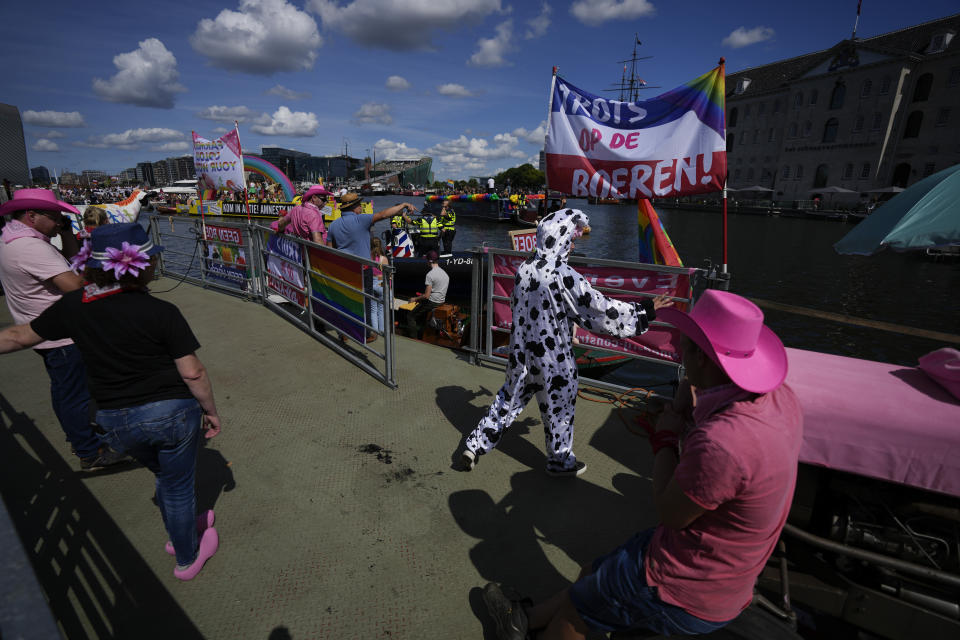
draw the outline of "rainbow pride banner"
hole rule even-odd
[[[724,70],[720,66],[682,86],[646,101],[623,102],[600,97],[581,90],[555,75],[545,149],[549,188],[580,197],[646,198],[689,195],[721,190],[726,175]]]
[[[329,252],[308,247],[309,275],[311,290],[311,304],[314,314],[331,324],[344,333],[362,342],[365,338],[365,329],[362,323],[366,321],[363,278],[363,267],[356,262]]]
[[[638,261],[642,263],[672,266],[684,266],[670,238],[657,213],[649,200],[641,199],[638,203],[639,249],[639,256]]]

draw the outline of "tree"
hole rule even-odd
[[[498,186],[509,184],[513,189],[540,190],[545,183],[545,174],[528,163],[519,166],[509,169],[495,176],[495,181]]]

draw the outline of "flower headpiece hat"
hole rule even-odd
[[[154,244],[140,224],[136,223],[114,223],[95,228],[89,240],[89,257],[86,261],[86,266],[107,270],[113,270],[117,279],[127,272],[135,276],[149,265],[149,258],[165,248]]]

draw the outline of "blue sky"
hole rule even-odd
[[[574,0],[168,0],[161,2],[55,1],[6,3],[0,33],[0,54],[5,62],[1,101],[18,106],[23,116],[30,165],[69,170],[100,169],[114,173],[143,161],[190,153],[190,131],[214,138],[239,119],[244,151],[258,151],[263,146],[282,146],[320,155],[348,153],[361,157],[376,150],[377,159],[433,156],[436,179],[485,175],[535,160],[542,144],[551,69],[555,64],[567,81],[596,94],[616,83],[638,32],[643,54],[655,56],[639,66],[653,96],[710,70],[723,55],[730,72],[829,47],[851,35],[857,0],[758,1]],[[858,36],[868,37],[956,13],[956,0],[927,0],[907,4],[890,0],[864,0]]]

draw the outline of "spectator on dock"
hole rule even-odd
[[[105,210],[96,206],[90,205],[83,211],[83,229],[77,239],[89,237],[93,230],[108,223],[108,218]]]
[[[331,223],[328,235],[332,246],[346,252],[359,257],[367,258],[370,250],[370,230],[373,224],[381,220],[390,218],[402,212],[411,211],[415,209],[414,205],[404,202],[387,208],[372,214],[362,214],[357,211],[364,201],[358,194],[350,192],[337,198],[342,216]]]
[[[537,251],[518,268],[511,300],[513,327],[511,332],[506,380],[489,409],[488,413],[467,437],[461,458],[463,469],[469,471],[476,465],[478,456],[487,453],[497,446],[502,436],[532,397],[536,395],[546,431],[547,473],[556,476],[578,476],[587,468],[573,453],[572,448],[578,377],[573,347],[574,322],[588,330],[625,338],[645,332],[657,309],[672,304],[663,296],[636,303],[623,302],[606,297],[591,286],[588,281],[566,262],[575,241],[589,223],[587,216],[577,209],[565,209],[549,214],[537,226]]]
[[[0,331],[0,354],[27,348],[48,340],[73,339],[89,368],[90,389],[98,405],[97,422],[104,431],[104,439],[115,449],[129,454],[156,474],[156,498],[169,538],[167,552],[176,556],[175,578],[189,580],[196,576],[220,545],[212,510],[197,516],[195,486],[196,464],[202,429],[208,439],[219,433],[221,425],[207,371],[195,353],[200,346],[182,314],[174,305],[150,296],[147,290],[162,247],[154,245],[139,223],[110,224],[96,229],[75,262],[90,283],[66,294],[28,324],[20,324]]]
[[[303,195],[301,204],[293,208],[288,215],[282,217],[276,223],[276,229],[277,233],[283,233],[289,228],[291,233],[298,237],[313,241],[318,244],[327,245],[327,230],[321,210],[325,201],[325,197],[332,194],[321,185],[313,185]]]
[[[754,584],[776,545],[791,505],[802,438],[802,414],[796,395],[783,382],[787,374],[787,354],[778,337],[763,324],[763,313],[750,301],[725,291],[707,290],[689,314],[666,308],[659,316],[681,332],[678,346],[687,375],[672,403],[662,412],[650,440],[654,454],[652,479],[654,500],[661,522],[657,527],[639,533],[618,548],[584,567],[576,584],[531,609],[508,600],[496,585],[488,584],[482,596],[497,624],[499,638],[523,638],[529,629],[545,629],[537,638],[584,638],[591,633],[643,629],[663,635],[694,635],[712,632],[736,618],[751,603]]]
[[[384,252],[382,241],[378,238],[371,238],[371,245],[370,258],[380,266],[371,268],[372,282],[372,292],[376,299],[371,300],[370,305],[370,323],[375,331],[382,334],[384,330],[384,307],[381,301],[384,289],[384,276],[382,267],[387,266],[389,262]]]
[[[416,307],[407,314],[407,327],[408,333],[411,337],[415,336],[419,339],[423,338],[424,319],[433,310],[444,304],[449,285],[449,275],[438,265],[439,257],[437,251],[431,249],[426,256],[427,262],[430,269],[426,275],[424,292],[409,300],[416,303]]]
[[[62,215],[64,211],[80,215],[76,208],[57,199],[51,191],[44,189],[22,189],[14,193],[13,199],[0,206],[0,216],[10,215],[0,237],[0,277],[8,307],[15,323],[22,324],[32,321],[65,294],[80,289],[84,284],[83,278],[72,271],[67,259],[51,244],[50,239],[59,235],[67,258],[75,254],[79,247],[69,219]],[[87,382],[87,370],[80,351],[70,338],[64,338],[37,343],[34,350],[42,358],[50,380],[51,402],[61,427],[84,472],[129,461],[127,457],[110,449],[90,425],[90,395]]]

